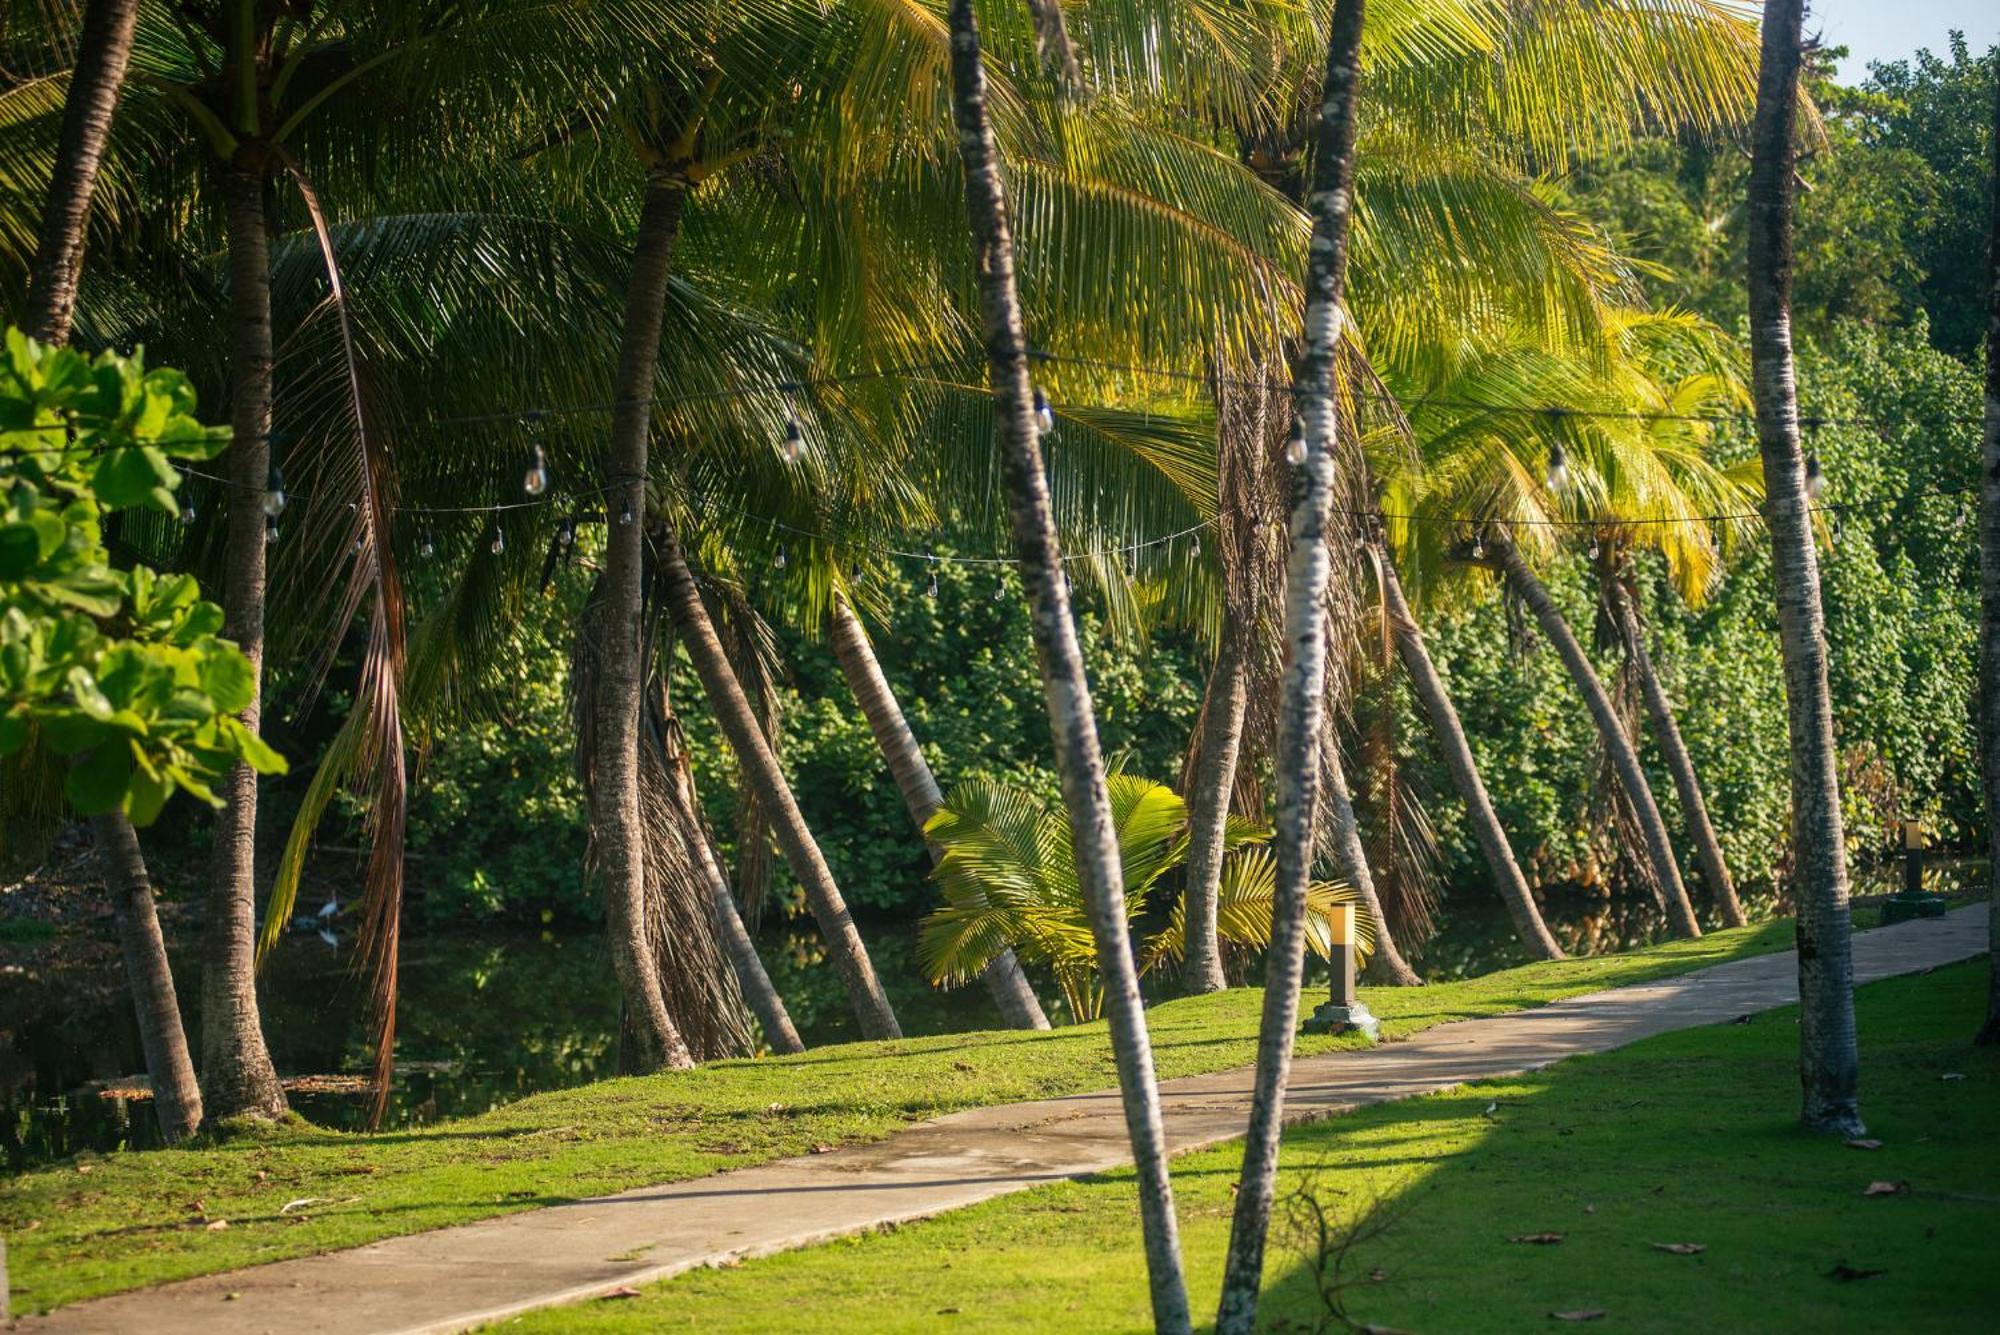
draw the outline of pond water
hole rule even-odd
[[[618,996],[601,935],[487,931],[405,935],[400,982],[398,1075],[388,1115],[394,1125],[420,1124],[478,1112],[539,1091],[575,1085],[617,1074]],[[11,1169],[78,1152],[157,1143],[149,1102],[117,1095],[144,1066],[109,923],[96,932],[73,932],[7,947],[0,973],[0,1146]],[[299,932],[285,939],[265,968],[259,993],[274,1062],[292,1085],[292,1106],[313,1121],[344,1128],[362,1125],[368,1102],[356,1076],[371,1066],[360,986],[350,972],[351,939]],[[918,1035],[998,1027],[999,1019],[981,987],[942,992],[920,982],[914,959],[915,924],[880,921],[863,927],[879,972],[907,1032]],[[856,1038],[837,977],[807,924],[765,934],[759,948],[809,1045]],[[1412,953],[1414,965],[1428,978],[1440,982],[1526,961],[1503,908],[1489,900],[1448,903],[1437,935]],[[1660,916],[1647,902],[1557,893],[1544,898],[1545,915],[1566,950],[1579,954],[1630,949],[1666,935]],[[184,1009],[198,1010],[195,941],[174,939],[169,944]],[[1042,987],[1046,1008],[1059,1024],[1062,1016],[1052,988]],[[1957,873],[1939,865],[1940,889],[1952,889]],[[1172,980],[1160,979],[1147,990],[1172,995]],[[1857,894],[1890,888],[1862,882]],[[1752,905],[1753,914],[1777,909],[1768,902]]]

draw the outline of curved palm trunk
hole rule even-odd
[[[1982,1044],[2000,1043],[2000,964],[1994,943],[2000,942],[2000,86],[1996,86],[1991,147],[1995,181],[1988,245],[1989,283],[1989,314],[1979,530],[1982,599],[1980,633],[1980,688],[1979,733],[1989,845],[1989,997],[1987,1018],[1978,1038]]]
[[[86,10],[65,107],[63,126],[30,278],[25,317],[28,335],[53,347],[67,343],[97,171],[128,64],[137,0],[92,0]],[[147,871],[134,828],[120,809],[93,818],[90,824],[114,914],[157,1114],[165,1141],[171,1145],[191,1134],[200,1123],[202,1105]]]
[[[239,718],[253,732],[260,724],[266,578],[266,521],[260,504],[268,485],[273,357],[269,255],[261,171],[240,164],[223,167],[230,296],[233,443],[229,446],[227,524],[223,574],[224,634],[239,645],[252,668],[252,699]],[[220,786],[225,805],[217,814],[203,941],[201,1078],[205,1117],[210,1123],[240,1117],[280,1118],[288,1109],[262,1034],[255,988],[255,852],[258,776],[247,764],[237,763]]]
[[[1254,1325],[1277,1173],[1279,1140],[1303,975],[1305,899],[1313,862],[1328,651],[1324,605],[1332,570],[1326,535],[1334,486],[1335,372],[1352,209],[1363,0],[1336,0],[1330,22],[1313,186],[1306,205],[1312,219],[1303,345],[1293,380],[1307,451],[1294,479],[1284,621],[1287,657],[1279,709],[1276,752],[1275,898],[1250,1116],[1216,1323],[1216,1335],[1247,1335]]]
[[[644,513],[654,375],[673,249],[677,240],[687,192],[685,177],[657,169],[649,177],[635,244],[622,328],[610,448],[606,461],[607,538],[597,633],[599,670],[589,802],[593,855],[604,889],[610,945],[642,1071],[691,1068],[693,1060],[666,1007],[647,929],[639,752],[644,674],[644,528],[635,518]]]
[[[1848,1136],[1861,1134],[1848,884],[1818,572],[1800,442],[1790,318],[1794,157],[1804,0],[1771,0],[1765,5],[1749,184],[1748,293],[1754,393],[1787,693],[1800,990],[1801,1121],[1810,1129]]]
[[[1189,846],[1185,866],[1185,956],[1182,985],[1189,994],[1213,993],[1226,987],[1218,935],[1218,904],[1227,823],[1246,717],[1248,673],[1235,617],[1225,611],[1223,631],[1209,679],[1202,719],[1199,757],[1189,797]]]
[[[1621,581],[1614,575],[1605,576],[1605,588],[1654,726],[1655,737],[1676,787],[1696,850],[1697,859],[1725,926],[1740,927],[1747,923],[1707,810],[1705,797],[1667,697],[1647,651],[1644,630],[1631,599]]]
[[[1337,745],[1329,738],[1322,749],[1321,761],[1336,864],[1359,895],[1374,924],[1376,947],[1371,964],[1388,982],[1400,986],[1420,986],[1423,980],[1403,957],[1395,943],[1377,893]]]
[[[1546,924],[1519,867],[1477,767],[1470,745],[1447,689],[1427,651],[1422,632],[1408,606],[1393,563],[1384,551],[1378,561],[1397,650],[1414,690],[1426,712],[1452,778],[1465,805],[1469,822],[1521,940],[1537,959],[1564,959],[1564,954]]]
[[[806,1049],[780,996],[761,961],[727,881],[715,857],[699,807],[686,754],[677,748],[669,748],[670,778],[668,796],[709,891],[719,933],[746,1001],[762,1026],[772,1050],[792,1055]]]
[[[1023,319],[1015,284],[1012,236],[990,122],[973,0],[950,0],[953,115],[965,172],[967,210],[979,282],[982,327],[1014,547],[1027,594],[1066,808],[1071,820],[1079,881],[1090,915],[1126,1122],[1137,1174],[1155,1329],[1174,1335],[1191,1329],[1156,1078],[1127,924],[1122,875],[1094,716],[1072,615],[1036,428]]]
[[[88,0],[78,41],[77,57],[66,98],[53,176],[42,219],[29,287],[24,323],[34,338],[58,346],[67,341],[84,249],[89,213],[101,156],[110,132],[132,45],[138,0]]]
[[[1611,701],[1588,658],[1547,591],[1511,540],[1501,536],[1490,543],[1508,582],[1532,611],[1545,636],[1556,648],[1591,715],[1623,789],[1639,820],[1653,874],[1665,897],[1668,914],[1677,933],[1691,938],[1701,934],[1680,876],[1667,831],[1635,751]]]
[[[193,1134],[202,1120],[202,1098],[185,1036],[150,881],[134,829],[121,811],[93,817],[91,824],[113,908],[156,1111],[165,1141],[172,1145]]]
[[[942,803],[942,794],[873,651],[866,629],[843,596],[836,595],[831,616],[831,640],[834,654],[896,782],[907,811],[920,834]],[[1006,1024],[1015,1028],[1042,1030],[1051,1027],[1012,950],[1006,949],[986,966],[981,975]],[[938,850],[925,841],[934,862]]]
[[[661,530],[659,560],[667,611],[695,668],[722,732],[771,820],[773,833],[796,879],[804,889],[834,964],[840,973],[864,1037],[901,1038],[901,1030],[850,913],[717,636],[675,536]]]

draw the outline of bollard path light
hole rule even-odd
[[[1307,1033],[1326,1033],[1361,1032],[1372,1042],[1379,1037],[1379,1022],[1356,995],[1357,941],[1355,904],[1341,904],[1330,907],[1327,914],[1330,943],[1331,996],[1329,1000],[1318,1007],[1303,1027]]]
[[[1901,822],[1901,854],[1904,860],[1903,887],[1883,903],[1881,922],[1885,925],[1921,918],[1943,918],[1947,906],[1942,896],[1926,893],[1923,888],[1925,840],[1922,822],[1914,819]]]

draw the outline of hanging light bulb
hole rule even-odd
[[[1597,535],[1593,533],[1588,549],[1588,555],[1590,559],[1596,560],[1600,557],[1601,551],[1600,541]]]
[[[275,516],[266,515],[265,536],[267,544],[275,544],[279,536],[279,527]]]
[[[549,484],[549,475],[544,450],[537,442],[532,448],[530,463],[523,477],[522,483],[525,494],[531,497],[539,497],[546,492]]]
[[[781,545],[777,551],[773,563],[774,569],[783,570],[787,567],[788,561],[786,549]]]
[[[634,521],[633,510],[628,502],[621,510],[618,520],[619,526],[629,526]]]
[[[789,463],[797,463],[803,455],[804,441],[802,427],[798,420],[788,412],[786,426],[781,448],[784,459]]]
[[[1289,463],[1295,466],[1304,464],[1308,456],[1308,448],[1302,421],[1295,416],[1292,422],[1286,445],[1286,458]]]
[[[420,536],[419,549],[419,556],[426,559],[433,557],[435,551],[435,543],[432,535],[427,528]]]
[[[1472,556],[1475,560],[1484,559],[1486,553],[1483,538],[1483,531],[1475,534]]]
[[[196,520],[196,511],[192,501],[184,499],[179,514],[181,522],[185,525],[190,525]]]
[[[1046,436],[1054,429],[1055,419],[1052,407],[1041,389],[1038,385],[1033,392],[1033,408],[1036,427],[1040,435]]]
[[[1812,502],[1818,502],[1824,490],[1824,476],[1817,452],[1808,453],[1805,463],[1804,478],[1804,488],[1807,499]]]
[[[1202,549],[1201,538],[1197,535],[1192,539],[1191,546],[1191,555],[1197,558],[1201,555]]]
[[[1004,575],[997,579],[992,596],[995,602],[1002,601],[1008,592]]]
[[[504,533],[496,526],[494,530],[490,545],[490,551],[496,555],[502,553],[505,548]]]
[[[274,461],[269,467],[266,490],[262,498],[261,505],[264,513],[268,518],[275,519],[285,508],[288,500],[284,486],[282,470]]]
[[[939,596],[939,586],[935,568],[930,573],[926,594],[927,598],[934,600]]]
[[[353,544],[353,552],[358,555],[363,552],[365,545],[365,537],[361,535],[357,535]]]
[[[558,541],[565,549],[574,545],[576,533],[574,518],[565,517],[560,524],[558,532]]]
[[[1546,481],[1550,491],[1561,492],[1565,490],[1569,481],[1565,450],[1559,441],[1551,444],[1548,455]]]

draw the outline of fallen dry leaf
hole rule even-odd
[[[1909,1183],[1905,1181],[1891,1181],[1877,1180],[1869,1183],[1863,1192],[1864,1196],[1871,1197],[1901,1194],[1909,1190]]]
[[[205,1225],[205,1231],[224,1231],[230,1228],[230,1222],[226,1219],[217,1219],[209,1222]]]
[[[224,1294],[224,1301],[235,1301],[241,1298],[240,1292],[235,1291],[231,1291]]]
[[[1586,1204],[1583,1208],[1583,1212],[1587,1215],[1593,1215],[1597,1212],[1594,1204]]]
[[[957,1307],[948,1307],[937,1309],[937,1315],[952,1315],[959,1314],[961,1309]]]
[[[1540,1232],[1513,1236],[1509,1238],[1510,1243],[1540,1245],[1551,1245],[1559,1243],[1563,1240],[1564,1235],[1557,1232]]]
[[[635,1299],[641,1296],[640,1290],[628,1285],[618,1287],[602,1295],[607,1300]]]
[[[1687,1242],[1665,1243],[1656,1242],[1651,1244],[1654,1249],[1664,1252],[1679,1255],[1694,1255],[1707,1251],[1706,1244]]]
[[[1946,1081],[1961,1081],[1967,1078],[1965,1074],[1957,1072],[1949,1072],[1941,1074],[1940,1079]]]
[[[835,1146],[828,1143],[820,1142],[812,1145],[811,1150],[812,1154],[826,1154],[834,1152]]]
[[[1882,1147],[1882,1143],[1879,1139],[1869,1138],[1855,1138],[1845,1141],[1845,1145],[1849,1148],[1860,1150],[1877,1150]]]
[[[1386,1281],[1388,1277],[1387,1271],[1383,1268],[1378,1266],[1372,1269],[1369,1274],[1369,1279],[1373,1282],[1380,1283]]]
[[[76,1165],[76,1173],[86,1175],[94,1171],[94,1165],[86,1163]]]
[[[1604,1318],[1607,1314],[1604,1309],[1575,1309],[1577,1310],[1552,1312],[1548,1315],[1555,1320],[1567,1322],[1584,1322],[1598,1320]]]
[[[1885,1273],[1883,1269],[1869,1268],[1854,1268],[1843,1261],[1838,1263],[1827,1273],[1828,1277],[1845,1282],[1860,1280],[1875,1277]]]

